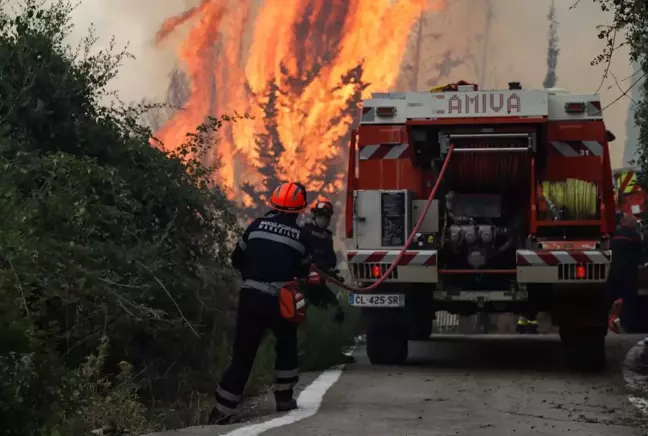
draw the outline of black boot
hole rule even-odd
[[[297,403],[293,396],[293,391],[291,390],[289,391],[283,391],[275,392],[275,396],[276,410],[279,412],[285,412],[297,409]]]
[[[297,409],[298,407],[296,400],[291,398],[292,399],[280,401],[276,401],[276,410],[279,412],[285,412]]]

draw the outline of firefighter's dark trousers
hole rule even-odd
[[[271,330],[276,338],[275,389],[275,398],[277,402],[289,401],[293,396],[293,390],[298,380],[297,357],[298,359],[297,325],[283,319],[280,314],[279,309],[278,297],[252,289],[243,288],[240,293],[236,329],[231,362],[224,374],[215,394],[217,403],[216,407],[223,413],[227,415],[231,414],[241,401],[243,391],[247,382],[260,344],[266,331]]]

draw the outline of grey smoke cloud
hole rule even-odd
[[[93,24],[99,39],[97,47],[107,47],[113,35],[118,49],[128,45],[128,51],[136,58],[126,60],[116,80],[112,85],[118,90],[122,99],[126,101],[139,101],[144,98],[161,100],[165,98],[168,81],[168,76],[176,62],[175,48],[172,43],[162,48],[154,47],[153,40],[158,29],[165,19],[184,10],[187,2],[180,0],[82,0],[74,13],[75,28],[70,40],[77,41],[86,36],[88,27]]]
[[[96,35],[99,39],[96,49],[107,48],[112,37],[115,37],[116,49],[120,49],[128,45],[128,50],[136,59],[126,59],[118,77],[111,85],[118,90],[122,99],[129,102],[138,101],[145,97],[161,100],[165,97],[169,74],[176,62],[175,47],[172,41],[161,48],[154,47],[153,39],[157,30],[165,19],[182,11],[196,0],[71,0],[72,4],[78,4],[72,15],[74,27],[68,41],[72,46],[76,46],[87,35],[90,25],[94,25]],[[5,0],[3,6],[9,8],[18,8],[22,0]],[[44,3],[52,3],[56,0],[48,0]]]
[[[464,62],[454,67],[449,75],[440,79],[441,83],[460,80],[477,80],[481,75],[479,69],[485,57],[484,83],[479,83],[482,88],[505,88],[510,81],[520,81],[524,87],[541,88],[547,72],[548,30],[547,16],[552,0],[450,0],[447,11],[428,17],[426,33],[442,35],[437,39],[430,40],[425,48],[425,67],[421,69],[420,84],[439,73],[435,67],[441,61],[448,58],[447,51],[452,50],[452,59],[463,56]],[[597,4],[591,1],[581,1],[575,9],[569,9],[576,2],[569,0],[555,1],[560,53],[556,71],[558,80],[556,86],[574,93],[594,93],[600,85],[605,66],[591,66],[590,62],[604,48],[604,42],[597,38],[596,25],[612,22],[610,15],[602,12]],[[604,111],[607,127],[617,135],[617,140],[611,144],[611,155],[613,166],[621,166],[623,151],[626,140],[626,122],[630,100],[624,97]],[[632,74],[627,52],[622,49],[616,53],[610,68],[610,77],[605,80],[599,91],[604,105],[609,104],[621,94],[612,76],[616,76],[625,90],[630,84],[630,80],[624,80]],[[488,35],[483,34],[487,24],[487,8],[490,2],[493,14]],[[484,40],[488,40],[488,47],[484,48]],[[402,90],[406,83],[400,83]]]
[[[485,83],[480,84],[482,88],[505,87],[509,81],[519,81],[526,87],[541,88],[547,71],[547,14],[552,0],[448,0],[448,10],[428,17],[425,31],[436,36],[426,40],[422,53],[425,65],[420,69],[419,84],[439,76],[439,65],[451,67],[446,77],[439,77],[438,81],[474,80],[483,75]],[[122,98],[127,101],[138,101],[145,97],[156,100],[164,100],[169,80],[168,74],[177,63],[177,44],[183,36],[181,32],[162,47],[153,47],[152,40],[159,26],[166,18],[179,13],[196,4],[199,0],[82,0],[74,15],[76,28],[69,42],[76,43],[84,36],[90,23],[94,23],[102,46],[106,46],[114,34],[118,47],[130,42],[129,51],[136,56],[136,60],[127,60],[113,86],[118,89]],[[598,5],[591,1],[580,2],[577,8],[570,10],[571,0],[556,1],[556,17],[560,24],[558,31],[560,56],[556,71],[558,78],[557,86],[575,93],[595,92],[601,82],[604,66],[591,67],[590,62],[604,48],[604,43],[596,38],[596,25],[611,22],[609,14],[603,13]],[[613,166],[621,166],[626,137],[626,124],[630,99],[622,98],[605,111],[606,124],[618,137],[611,147]],[[627,87],[631,82],[625,79],[632,74],[627,53],[621,50],[615,56],[610,69],[611,76],[604,81],[600,91],[604,104],[610,103],[621,94],[611,74],[619,79],[621,87]],[[487,7],[490,3],[493,15],[487,24]],[[483,34],[489,23],[488,35]]]

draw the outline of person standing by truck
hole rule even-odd
[[[312,238],[312,245],[313,249],[312,258],[313,262],[317,268],[339,280],[342,281],[336,269],[337,263],[337,257],[334,250],[333,235],[329,228],[334,212],[333,206],[331,202],[327,200],[320,200],[315,203],[311,210],[313,220],[304,226],[309,232]],[[339,322],[343,322],[345,316],[337,297],[325,283],[321,283],[308,286],[304,288],[304,293],[308,302],[314,306],[325,309],[331,307],[336,309],[335,319]]]
[[[226,424],[234,413],[240,402],[254,362],[258,348],[266,330],[271,330],[276,338],[275,386],[274,394],[277,411],[288,411],[298,408],[292,391],[298,380],[298,351],[297,324],[287,320],[281,315],[279,295],[283,286],[297,278],[304,278],[308,276],[311,260],[311,239],[308,231],[297,225],[297,215],[307,207],[306,190],[303,185],[296,183],[283,183],[274,190],[269,205],[277,212],[254,220],[243,233],[231,257],[233,267],[241,273],[243,282],[240,294],[231,363],[225,372],[215,392],[216,405],[209,416],[208,424]]]
[[[614,301],[618,299],[622,299],[622,305],[620,317],[621,328],[627,333],[638,332],[642,330],[642,318],[647,315],[641,313],[638,298],[638,270],[640,266],[642,257],[642,245],[638,230],[636,218],[631,215],[623,215],[615,234],[611,240],[611,247],[612,257],[607,284],[607,307],[611,308]]]

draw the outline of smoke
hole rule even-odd
[[[125,48],[134,58],[125,60],[118,77],[110,85],[112,89],[118,90],[121,99],[127,102],[137,102],[146,97],[157,100],[165,100],[170,75],[177,60],[173,46],[161,49],[153,47],[153,40],[157,30],[164,19],[185,9],[188,4],[192,4],[194,0],[72,0],[71,3],[76,6],[71,16],[74,27],[66,42],[73,47],[78,46],[84,38],[88,36],[91,26],[98,40],[94,50],[107,49],[114,37],[115,52]],[[1,6],[7,10],[19,10],[24,0],[4,0]],[[45,0],[45,5],[54,3],[58,0]]]
[[[442,35],[436,39],[428,38],[424,52],[420,56],[424,64],[419,81],[423,83],[438,77],[437,65],[442,65],[450,49],[452,53],[452,59],[458,60],[449,73],[440,79],[441,84],[460,80],[477,81],[481,89],[506,89],[508,82],[517,81],[527,88],[542,89],[547,71],[551,66],[547,57],[547,11],[551,6],[552,0],[452,0],[445,11],[427,16],[422,35]],[[600,87],[606,65],[591,66],[591,61],[605,48],[605,42],[598,39],[596,26],[612,22],[610,14],[602,11],[596,2],[579,2],[577,7],[571,9],[573,1],[557,1],[554,12],[556,22],[560,22],[560,64],[555,65],[555,75],[560,78],[560,87],[574,93],[594,93]],[[632,73],[627,51],[623,46],[615,54],[610,67],[610,74],[601,87],[599,92],[604,106],[611,103],[621,95],[620,87],[624,90],[630,86],[632,79],[627,79]],[[623,97],[604,111],[606,126],[616,135],[617,140],[611,144],[611,155],[613,166],[620,167],[626,139],[626,124],[629,99]],[[413,57],[411,52],[405,61],[412,62]],[[407,84],[403,82],[401,89],[405,90]],[[492,15],[487,13],[492,6]]]
[[[639,149],[639,130],[640,130],[636,124],[635,118],[636,102],[643,98],[642,91],[642,87],[643,81],[639,81],[632,90],[631,97],[633,101],[628,108],[628,114],[626,124],[626,128],[627,140],[623,155],[622,166],[629,166],[638,157],[637,153]],[[640,76],[641,72],[640,65],[636,62],[632,62],[633,73],[632,80],[635,81]]]
[[[119,91],[120,98],[127,102],[134,102],[147,98],[158,100],[165,100],[170,75],[177,60],[173,48],[158,49],[154,47],[153,42],[157,30],[166,17],[176,14],[185,9],[187,2],[179,0],[82,0],[73,13],[74,30],[70,37],[70,43],[75,44],[88,34],[88,29],[92,25],[98,38],[97,48],[107,48],[113,36],[117,50],[126,47],[128,52],[133,55],[135,59],[126,59],[120,70],[120,74],[110,86]]]
[[[548,72],[553,71],[560,79],[560,86],[574,93],[592,93],[599,87],[605,66],[591,66],[590,62],[604,47],[605,42],[597,38],[596,25],[612,22],[612,17],[593,2],[580,2],[576,8],[570,9],[574,1],[557,1],[553,13],[556,22],[560,21],[560,65],[552,64],[551,39],[547,53],[546,10],[552,6],[552,0],[454,0],[447,2],[447,10],[425,17],[421,36],[422,48],[418,54],[420,60],[418,86],[423,89],[430,81],[480,80],[480,88],[505,88],[509,81],[520,81],[524,87],[541,88]],[[169,76],[177,64],[177,43],[186,35],[180,32],[161,47],[154,47],[152,41],[163,19],[177,15],[200,0],[82,0],[74,14],[75,29],[69,40],[74,46],[85,35],[90,24],[94,23],[100,46],[106,47],[114,34],[117,47],[127,46],[136,59],[126,61],[112,86],[119,90],[121,98],[126,101],[139,101],[143,98],[162,101],[166,98]],[[612,102],[630,85],[632,72],[627,52],[622,47],[614,56],[609,75],[600,90],[604,106]],[[624,97],[604,111],[607,127],[618,137],[611,147],[613,165],[620,166],[626,139],[626,124],[630,100]],[[21,0],[10,0],[5,5],[19,4]],[[406,62],[412,63],[413,50]],[[257,7],[261,0],[254,0],[253,4]],[[409,81],[401,89],[410,88]],[[399,65],[383,67],[398,69]]]
[[[547,57],[547,71],[543,85],[544,88],[552,88],[556,86],[557,80],[557,76],[556,71],[559,52],[558,43],[558,35],[557,33],[558,23],[556,19],[555,2],[552,0],[548,15],[549,25],[548,50]]]

